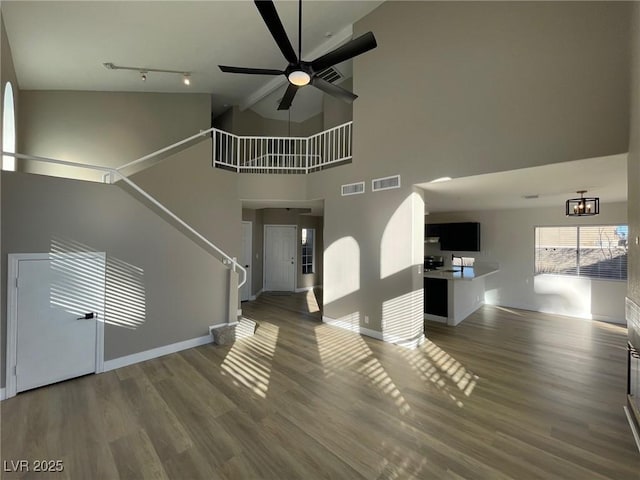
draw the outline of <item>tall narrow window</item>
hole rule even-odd
[[[604,279],[627,280],[627,246],[628,227],[624,225],[598,225],[596,226],[559,227],[535,227],[535,274],[542,274],[547,273]]]
[[[3,151],[11,153],[15,153],[16,145],[15,113],[14,108],[14,100],[13,89],[11,83],[7,82],[4,89],[3,104],[2,145]],[[16,167],[16,162],[15,158],[11,156],[3,155],[2,160],[2,169],[5,170],[15,171]]]
[[[302,231],[302,274],[309,274],[314,273],[315,268],[314,261],[314,245],[315,229],[303,228]]]

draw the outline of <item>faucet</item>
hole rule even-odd
[[[452,259],[452,269],[453,267],[453,262],[455,258],[459,258],[460,259],[460,263],[461,271],[462,273],[464,270],[464,266],[463,257],[461,256],[456,256],[453,254],[451,255]]]

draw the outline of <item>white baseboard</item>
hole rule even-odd
[[[213,329],[214,330],[219,328],[232,326],[236,326],[240,323],[237,321],[235,322],[227,323],[223,323],[215,325],[209,326],[209,332],[211,333]]]
[[[6,394],[4,386],[3,388],[0,388],[0,401],[7,399],[6,398]]]
[[[242,309],[238,309],[237,311],[237,315],[238,317],[242,316]]]
[[[254,301],[255,300],[263,293],[264,289],[260,289],[255,295],[250,295],[250,301]]]
[[[212,343],[213,339],[211,335],[203,336],[163,346],[110,360],[104,361],[104,370],[105,372],[166,355],[187,349],[207,344]]]
[[[442,323],[447,323],[447,317],[444,317],[436,315],[425,313],[424,312],[423,317],[426,320]]]
[[[334,319],[330,317],[324,316],[322,318],[323,322],[331,325],[335,326],[367,336],[380,340],[383,340],[383,336],[381,332],[373,330],[351,323],[351,322],[338,319]]]
[[[424,334],[421,333],[412,338],[402,338],[392,335],[385,335],[381,332],[369,329],[361,326],[353,321],[348,320],[336,319],[326,316],[322,316],[323,322],[347,330],[383,341],[411,349],[416,348],[424,343],[425,339]]]
[[[299,293],[313,290],[314,288],[318,288],[321,286],[317,285],[316,286],[297,288],[295,290],[296,293]]]
[[[413,338],[407,339],[394,338],[392,337],[388,338],[384,338],[384,341],[400,346],[410,349],[414,349],[422,345],[425,341],[425,337],[424,333],[420,333],[420,334]]]

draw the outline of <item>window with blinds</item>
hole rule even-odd
[[[535,227],[535,274],[556,274],[588,277],[593,278],[620,280],[627,280],[627,253],[628,227],[623,225],[560,227]]]

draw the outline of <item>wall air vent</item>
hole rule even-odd
[[[342,185],[341,190],[341,195],[344,196],[352,195],[361,194],[365,192],[365,182],[358,182],[356,183]]]
[[[334,83],[343,78],[343,75],[334,67],[330,67],[318,73],[316,76],[317,77],[321,78],[330,83]]]
[[[372,191],[379,191],[391,189],[400,188],[400,175],[396,175],[372,180]]]

